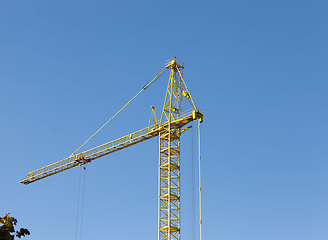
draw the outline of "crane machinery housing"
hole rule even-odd
[[[180,187],[180,137],[182,133],[192,126],[185,126],[195,120],[201,123],[203,119],[203,114],[197,109],[185,82],[183,78],[182,72],[184,68],[183,63],[174,58],[166,62],[165,67],[162,71],[169,70],[170,74],[169,80],[166,91],[164,103],[159,121],[157,121],[156,114],[152,106],[152,116],[155,123],[151,125],[149,120],[149,126],[145,128],[104,144],[83,152],[77,153],[75,152],[67,158],[31,172],[24,178],[20,182],[24,184],[28,184],[58,173],[74,167],[83,165],[101,157],[155,137],[159,136],[159,162],[158,221],[158,240],[180,240],[181,236]],[[182,100],[184,96],[192,104],[192,111],[182,113]],[[144,87],[136,96],[150,84],[154,79],[159,78],[159,73],[155,78]],[[133,97],[125,106],[134,99]]]

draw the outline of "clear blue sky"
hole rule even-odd
[[[327,111],[328,71],[328,32],[327,1],[239,1],[80,1],[0,0],[0,139],[1,159],[0,172],[1,182],[0,215],[9,212],[18,219],[21,225],[30,229],[32,240],[74,239],[79,169],[73,169],[26,186],[18,182],[30,171],[67,157],[73,151],[147,82],[163,68],[165,60],[175,56],[186,62],[184,75],[196,104],[205,113],[202,128],[203,186],[203,238],[207,240],[328,240],[328,115]],[[157,239],[157,187],[158,141],[154,139],[95,161],[88,166],[86,178],[83,239]],[[146,126],[150,115],[150,105],[161,108],[167,79],[165,75],[133,103],[95,138],[86,148],[92,147]],[[182,239],[191,239],[190,174],[192,130],[182,136]]]

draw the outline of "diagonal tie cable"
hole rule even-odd
[[[144,86],[142,88],[135,96],[131,99],[117,112],[104,124],[93,134],[78,148],[69,156],[71,156],[75,155],[78,150],[79,150],[90,140],[102,129],[116,116],[130,103],[143,91],[147,89],[150,84],[154,82],[163,72],[166,68],[165,68],[159,73],[150,81]]]

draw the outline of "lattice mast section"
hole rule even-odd
[[[178,64],[174,58],[173,60],[169,61],[166,67],[171,70],[162,112],[160,123],[164,122],[168,122],[163,132],[159,133],[159,205],[158,240],[180,240],[180,225],[181,227],[180,218],[180,142],[181,128],[172,128],[172,121],[179,119],[181,108],[181,100],[182,84],[178,70],[182,71],[183,67],[182,64]]]

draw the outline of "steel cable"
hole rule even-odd
[[[190,238],[191,240],[195,240],[196,235],[195,230],[195,177],[194,150],[194,135],[195,131],[194,130],[195,124],[192,124],[191,133],[191,149],[190,168],[190,182],[191,180],[190,187],[191,206],[190,217]]]
[[[130,103],[143,91],[147,89],[163,72],[166,68],[164,68],[161,72],[157,74],[154,78],[145,85],[142,88],[135,96],[131,99],[117,112],[104,124],[93,134],[77,149],[69,156],[71,156],[75,155],[78,150],[80,149],[90,140],[102,129],[116,116]]]
[[[79,208],[80,200],[80,196],[81,180],[81,169],[82,171],[81,167],[79,173],[78,187],[78,191],[77,204],[76,219],[75,234],[75,240],[77,240],[78,224]]]
[[[85,186],[86,172],[86,168],[84,168],[84,176],[82,190],[83,188],[82,194],[82,198],[81,211],[80,232],[80,240],[82,239],[82,234],[83,224],[83,220],[84,206],[84,202],[85,190]]]

